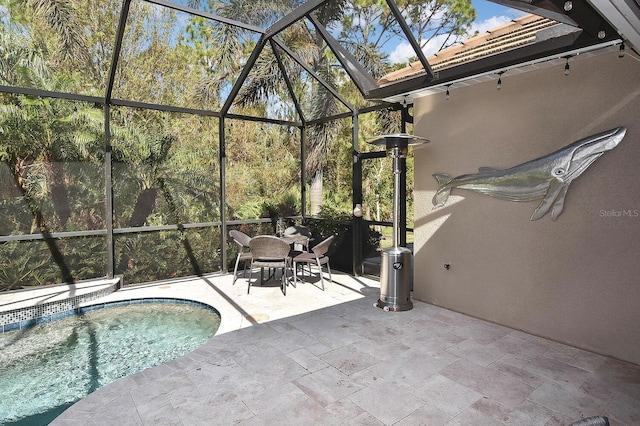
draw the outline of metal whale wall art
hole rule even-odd
[[[443,206],[454,188],[470,190],[504,200],[521,202],[526,201],[542,200],[529,220],[538,220],[550,211],[552,220],[556,220],[563,211],[565,197],[571,182],[579,176],[596,160],[604,153],[616,147],[625,136],[626,128],[618,127],[608,131],[582,139],[549,155],[503,170],[485,167],[481,167],[478,174],[467,174],[452,178],[449,174],[439,173],[433,175],[439,183],[439,188],[433,198],[434,209]]]

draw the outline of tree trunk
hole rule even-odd
[[[323,179],[323,172],[321,168],[314,175],[311,182],[310,189],[310,214],[313,216],[317,216],[320,212],[322,205]]]
[[[132,215],[127,226],[134,227],[139,227],[144,225],[148,217],[153,211],[156,201],[158,189],[156,188],[149,188],[143,190],[140,192],[136,201]],[[130,260],[129,256],[123,253],[116,268],[116,274],[124,274],[129,267]]]
[[[174,221],[178,228],[181,236],[181,240],[185,249],[186,254],[195,275],[202,276],[203,272],[196,258],[194,251],[191,246],[184,228],[183,228],[181,219],[180,219],[175,201],[168,188],[164,179],[158,176],[157,181],[165,200],[168,205]]]
[[[68,266],[64,257],[57,245],[57,240],[52,237],[47,227],[37,201],[30,196],[25,186],[24,171],[24,167],[27,161],[18,159],[12,170],[13,177],[19,188],[23,198],[29,207],[34,218],[35,224],[38,230],[43,236],[46,244],[51,254],[53,260],[59,268],[60,275],[63,283],[73,283],[74,281],[71,271]]]
[[[27,164],[26,160],[18,157],[16,160],[9,160],[8,167],[13,179],[14,184],[10,186],[9,191],[10,197],[22,198],[27,210],[21,211],[16,215],[18,230],[19,234],[28,234],[34,232],[34,229],[40,229],[42,222],[41,217],[35,216],[36,208],[26,191],[25,177],[24,175]],[[9,228],[9,223],[2,223],[8,228],[2,230],[6,236],[17,230]]]
[[[133,227],[138,227],[144,225],[148,216],[152,213],[155,205],[158,188],[149,188],[141,191],[137,198],[131,218],[130,218],[128,226]]]
[[[55,211],[61,230],[66,230],[67,223],[71,216],[71,210],[67,187],[65,181],[65,176],[63,164],[62,162],[51,160],[47,166],[49,185],[52,198],[54,211]]]

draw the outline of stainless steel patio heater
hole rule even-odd
[[[421,145],[430,141],[427,139],[407,134],[402,133],[381,136],[368,143],[386,147],[387,155],[393,159],[394,187],[393,220],[393,247],[383,250],[381,254],[380,299],[373,305],[387,311],[404,311],[412,309],[413,305],[410,299],[410,294],[412,278],[412,251],[404,247],[399,247],[400,221],[400,187],[402,170],[401,165],[401,159],[406,158],[410,146]]]

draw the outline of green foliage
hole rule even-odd
[[[260,217],[278,218],[281,217],[294,216],[298,214],[300,210],[299,195],[291,191],[278,201],[266,201],[262,203],[262,212]]]
[[[221,262],[219,249],[220,233],[219,228],[210,228],[206,229],[192,229],[181,231],[170,231],[143,233],[119,236],[116,240],[116,260],[119,267],[115,274],[123,274],[126,283],[145,282],[194,275],[199,275],[216,271],[221,268]]]
[[[332,244],[329,254],[332,266],[343,271],[351,271],[352,267],[353,245],[353,239],[352,218],[351,211],[341,210],[326,206],[323,206],[318,218],[310,218],[305,221],[305,225],[310,228],[313,238],[312,245],[317,243],[334,234],[336,238]],[[364,257],[368,257],[374,255],[379,247],[382,235],[374,229],[370,227],[365,227],[362,237],[361,243]]]
[[[300,199],[300,186],[299,137],[297,132],[282,126],[264,125],[245,121],[239,122],[233,121],[227,133],[227,188],[227,204],[230,219],[253,219],[264,216],[265,208],[262,206],[266,203],[275,207],[279,204],[290,205],[295,215],[300,214],[300,201],[286,201]]]
[[[47,243],[43,241],[22,241],[20,242],[4,243],[0,244],[0,291],[13,290],[33,286],[64,282],[65,278],[59,265],[52,260],[52,255]],[[105,242],[104,237],[81,237],[77,238],[56,239],[52,241],[58,248],[62,256],[71,276],[75,280],[79,280],[103,277],[106,269]]]

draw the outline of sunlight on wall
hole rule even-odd
[[[425,243],[427,243],[431,238],[448,219],[452,215],[452,211],[443,215],[438,214],[438,211],[444,210],[449,211],[453,205],[463,201],[466,197],[454,195],[450,195],[445,205],[438,208],[433,207],[430,202],[427,210],[426,220],[424,225],[425,237],[426,235]],[[427,199],[431,200],[436,191],[426,191],[425,194]],[[433,219],[429,218],[433,215]]]

